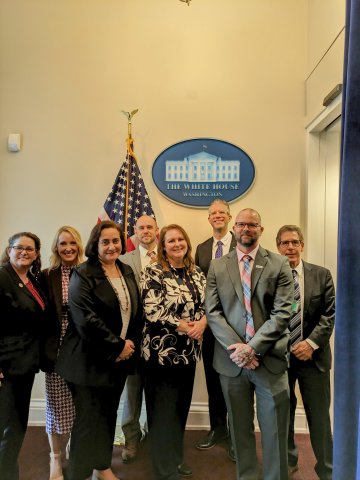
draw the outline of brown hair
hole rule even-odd
[[[38,236],[30,232],[20,232],[11,236],[8,240],[8,245],[4,251],[1,257],[0,261],[0,265],[8,264],[10,261],[9,253],[8,252],[9,248],[13,247],[16,241],[17,240],[22,237],[26,237],[33,240],[35,245],[35,249],[38,255],[31,265],[30,271],[36,278],[40,274],[41,270],[41,259],[40,252],[41,244],[40,240]]]
[[[295,225],[283,225],[279,230],[276,237],[276,242],[277,246],[279,246],[281,241],[281,237],[282,233],[287,232],[296,232],[298,235],[299,239],[301,243],[304,243],[304,237],[300,227],[299,227]]]
[[[52,254],[50,258],[50,263],[49,270],[54,269],[60,266],[62,262],[60,256],[58,252],[58,243],[61,233],[66,232],[70,234],[74,239],[78,248],[78,252],[75,264],[83,263],[84,259],[84,250],[80,234],[74,227],[70,226],[61,226],[57,231],[54,238],[51,248]]]
[[[123,232],[120,226],[116,223],[110,220],[106,220],[100,222],[94,226],[91,232],[85,248],[85,255],[91,260],[95,260],[98,256],[98,245],[99,239],[101,235],[102,230],[109,228],[114,228],[119,232],[122,248],[120,254],[126,253],[126,248],[125,237]]]
[[[184,228],[176,224],[171,224],[163,227],[160,232],[158,245],[158,249],[157,260],[161,265],[164,270],[170,270],[170,265],[165,252],[165,236],[168,231],[173,230],[179,230],[183,236],[187,244],[188,249],[184,257],[184,264],[186,268],[191,272],[194,268],[195,264],[193,259],[191,255],[192,249],[190,239]]]

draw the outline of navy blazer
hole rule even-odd
[[[47,369],[44,354],[44,346],[47,338],[48,326],[47,308],[43,309],[22,281],[13,268],[10,263],[0,266],[0,369],[5,375],[21,375],[33,372],[38,372],[40,368]],[[37,280],[29,273],[30,280],[39,293],[47,307],[46,296]]]
[[[75,268],[70,280],[69,289],[69,306],[70,312],[69,325],[60,350],[56,367],[56,371],[68,381],[81,385],[96,386],[109,386],[114,385],[119,377],[119,372],[131,373],[135,362],[135,355],[129,360],[114,362],[125,346],[125,341],[120,337],[122,322],[119,303],[113,288],[107,279],[101,267],[100,263],[97,259],[93,261],[89,260]],[[130,267],[117,260],[117,264],[124,278],[129,292],[131,304],[131,316],[126,337],[133,341],[137,350],[139,349],[142,326],[142,310],[138,290],[133,271]]]
[[[207,276],[210,264],[212,257],[213,241],[215,240],[211,237],[205,241],[197,246],[195,254],[195,264],[200,267],[203,272],[205,276]],[[235,238],[232,233],[232,237],[229,252],[235,249],[237,243]]]

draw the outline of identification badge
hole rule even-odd
[[[292,304],[292,311],[293,313],[297,313],[299,310],[300,306],[299,302],[295,301]]]

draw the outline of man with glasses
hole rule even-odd
[[[258,244],[263,230],[259,213],[252,209],[248,208],[239,212],[233,228],[237,245],[236,249],[219,259],[211,262],[207,279],[206,298],[206,311],[208,323],[215,337],[214,366],[219,375],[229,414],[231,434],[234,445],[237,467],[237,480],[255,480],[259,476],[254,429],[254,393],[256,396],[257,417],[259,422],[263,452],[263,480],[288,480],[287,443],[289,408],[289,391],[287,375],[287,363],[288,329],[294,292],[291,270],[287,259],[265,249]]]
[[[227,410],[218,374],[213,367],[214,346],[215,340],[211,331],[208,327],[204,332],[202,351],[204,368],[208,395],[208,401],[210,424],[210,431],[196,443],[196,448],[200,450],[207,450],[228,437],[227,416]],[[197,247],[195,255],[195,263],[201,268],[205,275],[207,275],[211,260],[222,256],[232,250],[236,247],[236,241],[233,234],[228,230],[228,226],[231,219],[230,211],[228,203],[221,199],[216,199],[210,205],[208,211],[208,219],[213,231],[213,235],[208,239]],[[231,459],[235,461],[233,450],[231,443],[228,452]]]
[[[290,366],[288,371],[290,391],[290,423],[288,441],[288,451],[289,472],[290,476],[298,470],[298,452],[294,439],[294,426],[297,401],[295,391],[296,380],[298,382],[309,427],[311,443],[317,462],[315,466],[315,471],[321,480],[330,480],[332,476],[332,437],[329,411],[330,405],[330,383],[331,351],[329,341],[334,327],[335,307],[335,294],[333,282],[330,271],[323,267],[307,263],[300,258],[304,248],[304,238],[300,228],[294,225],[284,225],[279,230],[276,239],[277,246],[280,254],[288,257],[293,273],[295,289],[293,307],[293,314],[290,324]]]

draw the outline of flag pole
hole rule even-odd
[[[128,121],[128,127],[127,150],[127,158],[128,162],[127,169],[127,187],[125,191],[125,209],[124,230],[125,242],[127,242],[128,218],[128,200],[130,180],[130,156],[133,156],[133,152],[132,145],[133,142],[132,137],[132,117],[138,112],[138,108],[130,112],[122,110],[122,113],[127,117]]]

